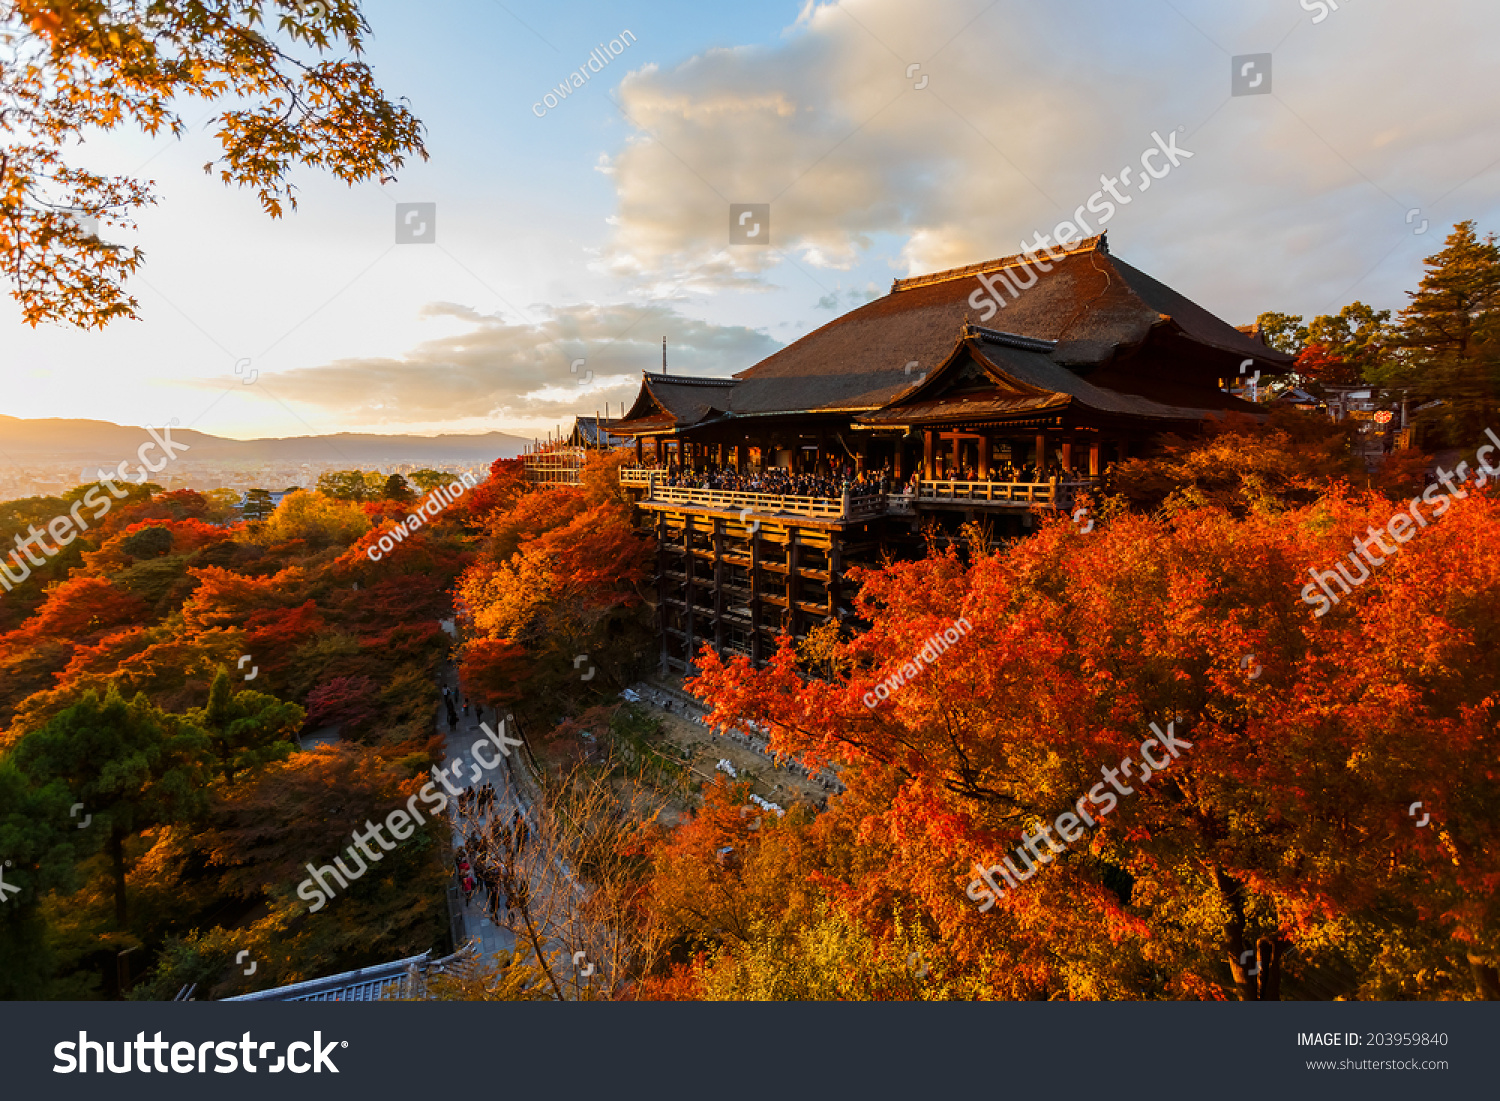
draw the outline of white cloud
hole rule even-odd
[[[594,411],[608,401],[613,405],[634,398],[642,370],[660,370],[662,335],[668,337],[670,369],[701,375],[726,375],[750,366],[781,346],[773,337],[745,327],[716,325],[685,316],[668,304],[534,307],[535,323],[517,323],[455,303],[437,302],[422,307],[422,318],[461,321],[463,331],[428,340],[398,358],[345,358],[326,365],[279,372],[268,382],[281,397],[315,406],[351,425],[401,424],[482,418],[514,423]]]
[[[1153,134],[1184,127],[1179,144],[1197,155],[1112,219],[1115,250],[1221,310],[1241,313],[1275,294],[1300,298],[1362,294],[1355,282],[1392,250],[1406,273],[1413,249],[1429,253],[1452,222],[1472,216],[1496,228],[1494,149],[1500,145],[1500,71],[1486,59],[1500,31],[1500,9],[1477,0],[1443,5],[1441,21],[1391,0],[1347,4],[1316,27],[1296,2],[1232,6],[1201,0],[1142,6],[1072,2],[911,4],[908,0],[848,0],[841,4],[809,3],[776,46],[710,50],[671,70],[648,66],[621,84],[622,104],[638,129],[610,164],[619,207],[603,266],[636,277],[687,271],[699,289],[762,280],[784,252],[809,266],[847,270],[893,234],[908,272],[928,271],[1016,252],[1022,239],[1051,228],[1100,188],[1099,176],[1138,163]],[[771,248],[728,245],[728,204],[770,202]],[[1274,52],[1273,94],[1230,97],[1230,56]],[[1404,212],[1420,205],[1439,235],[1413,240]]]

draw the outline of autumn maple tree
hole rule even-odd
[[[1239,502],[1187,502],[1155,515],[1116,511],[1087,535],[1065,521],[1046,523],[1035,536],[994,551],[982,543],[861,574],[856,612],[870,628],[841,644],[827,680],[807,680],[789,644],[761,671],[703,650],[693,688],[715,706],[715,720],[741,726],[749,718],[773,729],[773,749],[840,763],[847,788],[813,832],[844,853],[808,880],[872,935],[888,935],[899,915],[929,931],[951,967],[1003,997],[1191,997],[1492,996],[1500,926],[1494,903],[1500,792],[1494,745],[1500,571],[1479,548],[1500,532],[1496,501],[1473,490],[1324,617],[1300,598],[1309,568],[1328,569],[1369,526],[1385,524],[1393,509],[1386,497],[1332,486],[1310,503],[1253,493]],[[1139,762],[1153,723],[1189,744],[1146,784],[1139,783],[1061,852],[1022,858],[1023,840],[1071,809],[1127,757]],[[1032,873],[983,914],[966,889],[1004,855]],[[972,630],[913,677],[912,655],[961,616]],[[905,685],[882,700],[873,690],[905,667]],[[1420,801],[1437,826],[1423,830],[1407,808]],[[1247,464],[1257,441],[1239,436]]]
[[[251,189],[271,218],[297,203],[290,173],[298,165],[325,170],[348,183],[388,178],[412,156],[426,157],[421,125],[405,105],[383,94],[362,54],[369,27],[356,0],[86,0],[14,0],[0,22],[14,52],[0,71],[0,123],[10,136],[0,163],[0,241],[7,275],[28,324],[56,321],[98,328],[119,317],[137,317],[138,304],[122,285],[144,260],[143,250],[107,242],[111,228],[134,228],[133,212],[156,201],[151,181],[90,171],[73,162],[67,147],[78,135],[128,126],[150,135],[185,133],[179,107],[194,98],[227,104],[211,122],[222,156],[204,167],[227,185]]]

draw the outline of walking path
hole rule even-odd
[[[444,764],[448,769],[449,782],[456,787],[471,789],[490,783],[495,791],[494,816],[506,821],[519,809],[525,815],[526,809],[511,774],[511,759],[501,755],[487,739],[471,706],[467,715],[463,714],[454,672],[450,667],[442,681],[449,689],[460,716],[458,727],[449,731],[445,709],[440,703],[437,718],[438,730],[445,738]],[[466,903],[455,878],[448,891],[450,913],[453,920],[455,947],[473,941],[483,959],[487,959],[502,951],[513,951],[516,945],[514,932],[490,919],[483,892],[477,890]],[[465,844],[456,801],[450,800],[448,812],[453,828],[452,845],[454,852]],[[476,741],[484,741],[490,748],[486,756],[501,757],[498,767],[486,769],[474,761],[473,748]],[[492,710],[486,712],[486,721],[496,730],[496,716]]]

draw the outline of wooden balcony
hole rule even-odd
[[[1021,507],[1036,505],[1047,507],[1066,507],[1076,492],[1092,488],[1097,484],[1092,481],[1061,481],[1054,479],[1047,482],[1031,482],[1023,483],[980,481],[919,481],[913,504],[919,507],[924,503],[947,504],[984,504]]]
[[[841,497],[822,497],[762,494],[657,484],[654,478],[665,480],[660,468],[628,467],[619,469],[620,484],[648,489],[642,504],[704,508],[715,511],[740,513],[744,516],[798,517],[830,522],[857,522],[886,515],[911,517],[922,505],[1029,508],[1033,506],[1069,508],[1074,494],[1098,486],[1096,481],[1007,482],[939,480],[918,482],[916,493],[881,494],[851,489]]]

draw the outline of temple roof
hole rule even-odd
[[[1178,390],[1172,402],[1096,384],[1059,360],[1060,344],[1050,344],[976,326],[967,326],[948,357],[914,389],[886,407],[858,418],[860,423],[873,427],[1002,418],[1015,415],[1070,410],[1075,420],[1097,414],[1163,421],[1197,421],[1231,412],[1256,413],[1256,407],[1212,388]]]
[[[955,337],[979,319],[1018,338],[1050,343],[1043,374],[1072,367],[1081,375],[1127,362],[1145,376],[1157,368],[1154,360],[1132,355],[1149,341],[1165,353],[1175,349],[1179,371],[1189,369],[1202,377],[1204,388],[1217,388],[1217,378],[1235,375],[1242,360],[1251,358],[1264,375],[1289,371],[1293,359],[1228,324],[1168,287],[1111,255],[1103,235],[1081,242],[1054,258],[1014,256],[893,282],[891,292],[832,321],[729,379],[695,379],[646,373],[638,399],[617,427],[631,433],[680,429],[725,415],[737,418],[796,413],[874,413],[910,391],[917,380],[931,375],[954,354]],[[1013,298],[999,281],[1001,274],[1016,281],[1035,280]],[[981,275],[994,287],[1003,305],[991,306]]]

